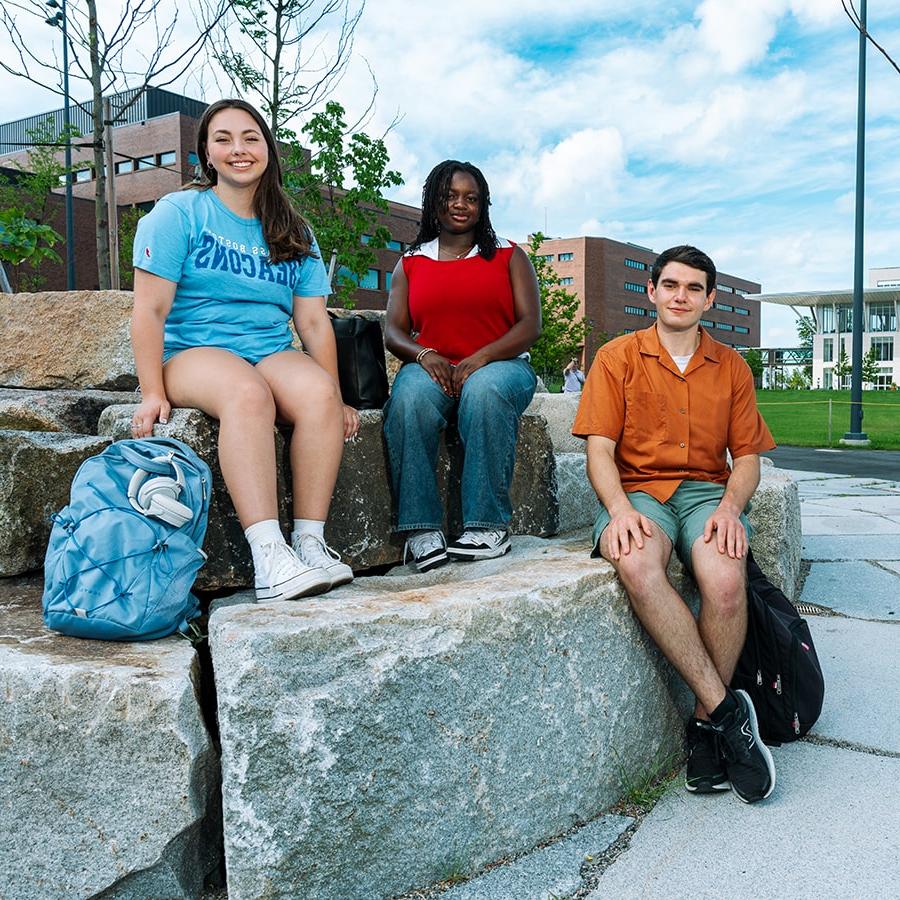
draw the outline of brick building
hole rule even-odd
[[[539,251],[560,277],[563,285],[579,297],[581,314],[594,326],[585,346],[585,362],[589,365],[604,335],[608,337],[649,327],[656,314],[649,300],[646,288],[650,270],[658,254],[648,248],[600,237],[545,239]],[[718,272],[716,301],[701,322],[716,340],[739,349],[758,346],[760,338],[760,304],[752,295],[761,293],[760,283]]]
[[[208,104],[157,88],[151,88],[137,101],[125,109],[135,92],[129,91],[110,97],[114,117],[121,116],[122,123],[113,128],[116,201],[120,209],[135,206],[149,210],[161,196],[177,190],[193,179],[199,162],[195,149],[199,120]],[[92,103],[83,104],[89,112],[73,107],[70,116],[71,123],[88,137],[73,140],[73,163],[84,167],[76,173],[72,191],[75,201],[76,285],[77,289],[96,289],[98,285],[96,269],[93,206],[96,176],[91,148],[79,149],[77,143],[90,141]],[[388,215],[378,214],[378,222],[389,229],[392,238],[388,248],[376,251],[377,262],[362,279],[355,297],[357,306],[364,309],[383,309],[386,305],[392,271],[402,252],[416,234],[420,213],[418,208],[390,202]],[[8,152],[0,154],[0,166],[28,166],[29,131],[50,118],[57,133],[64,127],[62,109],[0,125],[0,147]],[[64,265],[43,264],[40,269],[45,279],[44,290],[64,290],[66,283]],[[64,213],[48,223],[61,234],[65,234]],[[62,209],[64,190],[61,186],[52,203]],[[60,255],[64,256],[66,248],[59,246]]]

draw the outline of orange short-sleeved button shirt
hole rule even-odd
[[[726,483],[730,474],[726,459],[726,449],[736,458],[774,448],[775,443],[756,406],[753,378],[748,366],[736,351],[712,339],[701,327],[700,345],[683,374],[659,342],[655,326],[612,340],[600,348],[589,371],[571,433],[577,436],[602,435],[616,442],[616,462],[625,492],[641,490],[665,503],[684,479]]]

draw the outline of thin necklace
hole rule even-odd
[[[458,253],[454,253],[454,252],[441,247],[439,242],[439,255],[443,253],[447,258],[457,260],[461,259],[469,254],[474,246],[474,243]]]

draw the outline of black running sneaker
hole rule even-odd
[[[743,802],[752,803],[768,797],[774,788],[776,779],[774,762],[770,750],[760,738],[755,709],[748,694],[742,690],[732,692],[738,704],[737,710],[727,716],[724,722],[716,728],[720,736],[721,750],[732,789]]]
[[[719,747],[720,735],[708,721],[690,718],[686,727],[686,743],[688,755],[685,782],[685,788],[691,793],[714,793],[727,791],[731,788]]]
[[[470,560],[487,559],[499,557],[510,551],[511,545],[508,531],[503,529],[469,528],[448,546],[447,551],[450,557],[459,560]]]

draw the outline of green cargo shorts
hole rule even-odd
[[[658,525],[670,539],[680,560],[690,571],[691,567],[691,549],[697,538],[702,536],[706,522],[716,509],[725,491],[725,485],[708,482],[686,480],[682,482],[671,498],[663,503],[645,492],[637,491],[628,493],[628,497],[635,509]],[[601,536],[611,518],[601,503],[594,527],[592,557],[600,556],[599,545]],[[751,508],[749,501],[740,518],[749,539],[752,531],[747,515]]]

